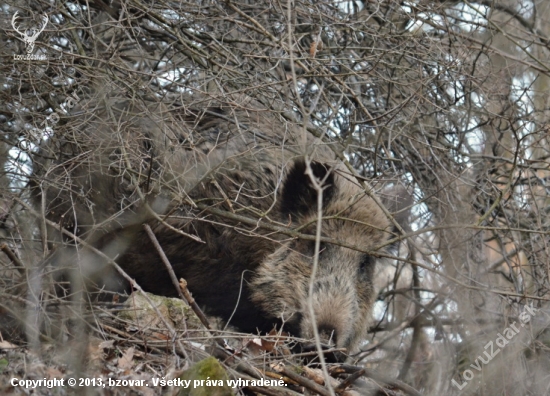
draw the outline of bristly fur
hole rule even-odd
[[[237,114],[243,125],[237,126],[214,118],[195,122],[183,132],[177,122],[154,123],[145,116],[135,116],[126,123],[142,133],[133,135],[131,130],[112,130],[116,127],[90,121],[86,129],[93,145],[102,147],[88,155],[87,146],[81,141],[64,141],[64,147],[52,140],[41,150],[59,158],[51,164],[41,163],[35,177],[42,177],[42,185],[51,183],[45,191],[48,217],[88,237],[94,244],[110,254],[146,291],[173,297],[176,292],[158,255],[141,225],[145,218],[151,225],[177,276],[185,278],[196,300],[212,315],[220,317],[244,332],[269,331],[276,325],[297,336],[311,340],[316,324],[325,342],[354,351],[365,336],[375,296],[373,285],[376,260],[372,255],[333,244],[322,244],[316,279],[311,279],[314,251],[314,241],[289,238],[258,227],[210,214],[191,205],[175,204],[188,197],[196,202],[257,220],[258,225],[267,222],[298,229],[301,233],[314,234],[317,217],[317,191],[307,171],[308,167],[323,189],[322,235],[368,251],[385,243],[392,236],[390,223],[381,209],[348,174],[336,165],[328,150],[321,148],[311,154],[313,160],[308,162],[297,151],[297,137],[290,134],[281,146],[272,143],[279,137],[274,119],[265,119],[263,112],[254,113],[249,109],[246,114]],[[147,177],[139,186],[147,186],[151,202],[171,202],[157,207],[170,214],[166,220],[169,225],[200,238],[202,243],[183,236],[165,225],[140,214],[140,201],[120,164],[131,164]],[[126,162],[116,143],[123,143],[133,156]],[[116,125],[123,125],[129,111],[123,106]],[[307,308],[308,298],[312,301],[315,318],[311,317]],[[166,130],[178,131],[171,140],[166,138]],[[308,297],[309,282],[314,282],[313,295]],[[168,194],[171,188],[179,188],[179,195]],[[166,140],[181,142],[167,147]],[[43,190],[35,193],[39,202]],[[78,153],[80,162],[72,161]],[[63,184],[55,184],[63,176]]]

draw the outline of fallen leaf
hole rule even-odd
[[[112,349],[114,346],[114,340],[110,340],[108,341],[104,341],[99,344],[99,348],[106,349]]]
[[[123,355],[123,356],[118,359],[118,367],[121,369],[126,370],[131,368],[133,363],[134,349],[134,347],[129,347],[126,351]]]
[[[0,341],[0,349],[14,349],[19,347],[15,345],[10,343],[7,341]]]
[[[63,377],[63,373],[57,369],[52,367],[50,367],[46,369],[46,373],[48,377],[48,378],[52,379],[55,378],[59,378]]]

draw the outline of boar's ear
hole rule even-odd
[[[394,186],[385,187],[379,194],[381,200],[384,205],[393,216],[403,230],[407,232],[411,230],[409,219],[411,211],[411,207],[414,201],[412,194],[410,194],[404,186]],[[394,230],[395,233],[398,230]]]
[[[307,166],[304,159],[298,159],[290,167],[282,185],[281,204],[281,211],[284,216],[292,215],[297,216],[305,215],[313,213],[317,210],[317,203],[318,191],[314,186],[309,175],[306,174]],[[331,200],[334,193],[334,175],[329,166],[315,161],[311,161],[310,166],[314,175],[318,182],[323,181],[323,207]]]

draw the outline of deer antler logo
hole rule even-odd
[[[16,23],[18,11],[13,16],[11,21],[13,26],[14,30],[20,34],[27,47],[26,51],[29,55],[33,52],[34,48],[35,41],[40,33],[44,30],[49,20],[48,16],[46,14],[42,17],[43,19],[43,25],[40,29],[32,28],[22,31],[21,31],[16,27]]]

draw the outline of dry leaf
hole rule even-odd
[[[133,363],[134,349],[134,347],[129,347],[126,351],[123,355],[123,356],[119,358],[118,363],[118,367],[121,369],[126,370],[131,368]]]
[[[314,58],[317,52],[317,43],[318,42],[314,41],[311,43],[310,50],[310,55],[313,59]]]
[[[106,349],[112,349],[114,346],[114,340],[110,340],[108,341],[104,341],[99,344],[99,348]]]
[[[0,341],[0,349],[14,349],[19,347],[15,345],[10,343],[7,341]]]
[[[59,378],[63,377],[63,373],[57,369],[52,367],[48,367],[46,370],[46,375],[47,373],[48,378],[52,379],[55,378]]]

